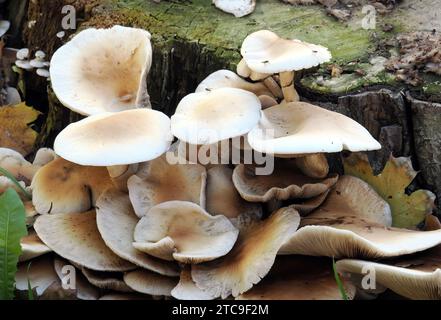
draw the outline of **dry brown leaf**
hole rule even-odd
[[[0,147],[9,148],[15,150],[25,156],[31,153],[38,133],[29,126],[29,125],[37,119],[40,113],[40,112],[28,106],[24,103],[19,104],[14,106],[8,106],[0,107]]]

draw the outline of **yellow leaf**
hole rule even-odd
[[[32,150],[38,133],[28,126],[37,119],[40,113],[40,112],[28,106],[24,103],[19,104],[14,106],[8,106],[0,107],[0,147],[9,148],[15,150],[25,156],[29,154]]]
[[[418,190],[409,195],[405,191],[417,175],[417,173],[413,168],[410,159],[404,157],[396,158],[391,156],[384,169],[379,175],[375,176],[366,155],[355,153],[344,159],[343,159],[345,174],[354,176],[359,178],[370,184],[383,199],[388,202],[391,208],[393,220],[393,226],[401,228],[414,228],[425,220],[426,216],[432,213],[434,207],[435,195],[431,192],[427,190]]]

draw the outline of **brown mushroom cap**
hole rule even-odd
[[[125,283],[134,291],[155,296],[171,296],[172,289],[176,286],[178,282],[178,278],[170,277],[165,276],[157,274],[147,270],[143,270],[139,269],[125,274],[124,279]]]
[[[381,263],[359,260],[345,259],[337,262],[337,270],[342,273],[348,273],[352,276],[363,277],[367,274],[366,270],[373,270],[377,286],[383,286],[406,298],[420,300],[441,300],[441,245],[430,250],[420,253],[413,257],[406,257],[400,258],[392,265],[387,261]]]
[[[242,214],[253,214],[258,217],[262,217],[262,208],[261,204],[248,202],[244,200],[236,190],[232,180],[233,170],[225,166],[219,165],[221,166],[216,166],[208,170],[207,185],[207,211],[213,215],[223,215],[229,218],[236,218]]]
[[[206,169],[202,166],[197,164],[179,164],[173,165],[168,163],[166,155],[163,156],[150,162],[144,168],[141,179],[138,175],[132,176],[128,181],[129,196],[135,212],[140,218],[146,214],[151,208],[158,204],[169,201],[176,200],[193,202],[205,208]]]
[[[338,175],[333,175],[325,179],[317,179],[308,177],[304,175],[293,165],[291,161],[280,161],[275,164],[275,171],[270,175],[255,175],[244,165],[239,165],[235,168],[233,176],[233,181],[236,188],[242,197],[246,200],[252,202],[267,202],[273,199],[280,200],[286,200],[294,198],[312,198],[320,195],[324,193],[332,187],[338,180]]]
[[[342,296],[335,279],[332,267],[332,261],[328,259],[297,256],[281,256],[276,259],[275,264],[267,276],[258,284],[249,291],[239,296],[237,300],[342,300]],[[349,282],[344,282],[345,291],[349,299],[353,299],[355,295],[355,287]]]
[[[211,262],[192,266],[192,277],[197,286],[209,295],[215,297],[221,297],[224,299],[231,295],[235,297],[249,290],[256,284],[260,282],[262,278],[266,276],[274,263],[277,253],[282,245],[297,229],[300,222],[300,217],[294,209],[290,208],[284,208],[272,214],[267,220],[261,221],[257,221],[253,219],[243,219],[244,215],[237,224],[240,225],[240,234],[238,240],[230,253],[226,256]]]
[[[97,202],[97,223],[99,231],[106,245],[116,254],[122,258],[129,261],[138,266],[158,273],[164,275],[171,276],[175,276],[179,275],[178,268],[174,263],[163,261],[137,250],[133,246],[133,235],[137,224],[139,220],[133,211],[128,195],[120,191],[113,189],[109,189],[101,195]]]
[[[97,228],[95,211],[78,214],[68,214],[46,215],[40,216],[36,221],[34,225],[35,230],[42,241],[57,254],[66,259],[72,261],[78,265],[97,271],[124,271],[131,270],[136,266],[120,258],[111,251],[106,245],[100,235]]]
[[[212,216],[199,206],[191,202],[175,201],[170,201],[158,205],[152,208],[140,221],[136,227],[134,236],[135,240],[134,245],[137,249],[166,260],[174,259],[183,263],[199,263],[213,260],[227,254],[235,244],[239,232],[225,216]]]
[[[81,166],[68,161],[62,158],[58,158],[44,166],[35,174],[31,187],[33,191],[33,203],[38,213],[43,214],[50,213],[54,214],[61,213],[67,213],[84,212],[91,209],[95,204],[96,200],[104,190],[112,186],[112,182],[105,167],[99,167]]]
[[[284,244],[280,251],[281,254],[300,254],[317,256],[340,257],[363,257],[372,258],[393,257],[425,250],[441,243],[441,230],[425,232],[394,228],[390,227],[392,220],[389,206],[369,185],[357,178],[349,176],[343,176],[339,181],[324,204],[317,210],[302,220],[301,228]]]

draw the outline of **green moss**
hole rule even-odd
[[[384,59],[378,58],[372,59],[370,63],[364,63],[354,64],[347,68],[341,76],[332,78],[330,75],[323,75],[324,71],[305,77],[301,81],[301,85],[315,92],[325,94],[345,94],[366,87],[376,85],[396,85],[395,77],[386,71],[383,66]],[[360,72],[355,72],[356,70]]]
[[[218,10],[206,0],[194,0],[190,3],[184,2],[179,3],[164,1],[158,4],[152,1],[140,0],[111,0],[117,12],[129,18],[125,21],[146,28],[152,33],[154,41],[164,37],[175,37],[184,39],[188,41],[196,41],[211,48],[223,48],[225,52],[219,53],[228,58],[239,59],[241,55],[238,54],[242,41],[248,34],[261,29],[269,29],[284,37],[295,38],[310,42],[327,46],[333,54],[335,61],[343,63],[358,59],[374,51],[376,45],[370,41],[372,32],[347,26],[326,15],[325,11],[320,6],[292,6],[283,4],[278,0],[260,0],[254,13],[248,16],[239,19]]]

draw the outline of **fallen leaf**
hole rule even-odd
[[[406,193],[406,189],[416,177],[417,173],[413,168],[410,159],[405,157],[396,158],[391,156],[384,169],[379,175],[375,176],[366,155],[354,153],[348,157],[343,159],[345,174],[354,176],[359,178],[371,185],[374,189],[384,200],[388,202],[391,208],[393,220],[393,226],[401,228],[415,228],[426,219],[426,216],[432,213],[434,207],[435,195],[431,192],[427,190],[418,190],[409,195]]]
[[[14,150],[20,153],[24,156],[28,155],[32,150],[38,133],[28,126],[37,119],[40,113],[40,112],[28,106],[24,103],[19,104],[14,106],[6,106],[0,107],[0,147],[9,148]]]

